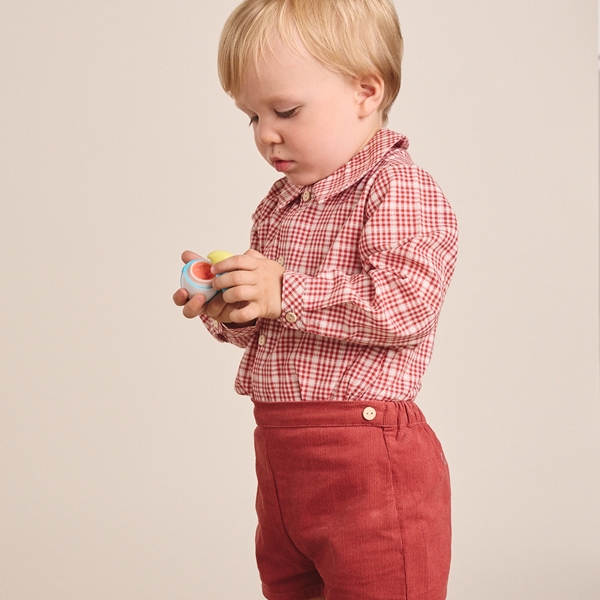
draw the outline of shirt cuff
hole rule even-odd
[[[280,321],[286,328],[300,331],[304,330],[304,325],[302,320],[303,310],[303,292],[306,279],[305,275],[296,272],[286,271],[283,276],[282,293],[282,310]]]
[[[200,318],[211,335],[220,342],[229,343],[245,349],[254,338],[258,330],[257,324],[246,327],[232,329],[228,328],[221,323],[212,318],[205,315],[200,315]]]

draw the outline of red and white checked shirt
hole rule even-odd
[[[431,176],[411,162],[407,138],[383,128],[351,161],[326,178],[306,187],[292,185],[285,177],[275,183],[252,217],[251,247],[284,266],[281,316],[277,319],[259,319],[256,326],[231,330],[206,317],[202,317],[209,331],[218,339],[246,348],[236,379],[236,391],[257,401],[401,401],[414,399],[420,387],[420,381],[431,356],[438,317],[453,270],[457,252],[457,223],[452,209]]]

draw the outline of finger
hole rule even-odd
[[[228,271],[215,278],[213,281],[213,287],[218,290],[222,290],[241,285],[253,285],[256,281],[256,276],[254,271],[238,270],[234,271]]]
[[[223,299],[222,294],[217,294],[208,302],[204,305],[203,310],[204,314],[219,321],[221,315],[223,311],[226,306],[226,303]]]
[[[260,313],[259,306],[255,303],[251,302],[246,304],[242,304],[240,308],[233,308],[230,310],[229,317],[230,321],[236,323],[244,323],[252,321],[258,318]],[[239,306],[239,304],[231,306]]]
[[[181,258],[183,262],[187,264],[189,262],[198,258],[201,258],[200,255],[188,250],[187,250],[182,253]]]
[[[180,288],[174,293],[173,298],[173,302],[178,306],[184,306],[188,300],[189,296],[189,295],[186,289]]]
[[[203,312],[203,308],[205,304],[206,300],[204,295],[200,294],[196,294],[190,298],[183,308],[183,315],[187,318],[194,318],[198,316]]]
[[[246,304],[240,303],[231,304],[223,303],[222,306],[222,310],[219,311],[215,310],[208,316],[210,316],[217,321],[225,324],[233,322],[230,316],[232,311],[237,308],[241,308]],[[207,305],[210,305],[210,301]]]
[[[245,255],[236,255],[218,262],[211,269],[214,274],[221,274],[227,272],[242,270],[252,270],[256,268],[257,264],[256,258],[243,254]]]
[[[227,288],[222,295],[224,301],[229,304],[233,304],[239,302],[245,302],[245,303],[257,300],[258,296],[258,291],[254,285],[235,285]]]

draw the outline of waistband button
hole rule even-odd
[[[368,421],[371,421],[375,419],[376,415],[376,411],[374,408],[370,407],[365,407],[362,413],[364,419]]]

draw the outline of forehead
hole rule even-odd
[[[300,42],[295,48],[279,40],[274,40],[264,52],[254,60],[249,60],[245,68],[239,85],[239,89],[233,94],[238,106],[243,105],[249,99],[259,97],[264,101],[274,102],[287,100],[290,95],[308,94],[313,90],[321,89],[338,82],[341,76],[326,67],[308,52]]]

